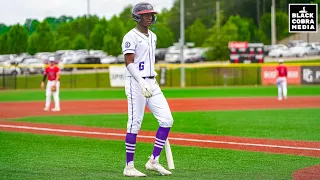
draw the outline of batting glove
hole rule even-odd
[[[147,82],[143,80],[143,81],[140,82],[140,86],[142,90],[143,95],[147,98],[150,98],[152,96],[152,92],[151,88]]]

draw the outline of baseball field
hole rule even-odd
[[[156,173],[146,171],[144,165],[152,152],[155,133],[158,127],[157,121],[147,108],[139,135],[135,156],[135,165],[137,169],[147,174],[149,179],[281,179],[320,179],[320,86],[288,86],[289,99],[281,101],[277,100],[277,88],[273,86],[250,86],[246,87],[178,88],[164,88],[163,91],[168,100],[174,119],[174,123],[169,136],[175,166],[172,177],[162,177]],[[125,163],[125,146],[124,142],[127,120],[127,105],[124,89],[61,89],[60,93],[61,103],[61,112],[43,112],[45,94],[43,90],[26,90],[0,91],[0,179],[125,179],[122,174]],[[167,167],[165,152],[163,151],[160,158],[160,163]]]

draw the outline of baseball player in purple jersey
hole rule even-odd
[[[126,80],[125,91],[127,96],[128,106],[128,115],[127,132],[125,141],[126,147],[126,165],[123,172],[124,176],[128,176],[139,177],[147,175],[137,170],[134,165],[134,155],[136,147],[136,138],[141,126],[144,114],[145,106],[147,106],[159,122],[159,127],[157,131],[153,151],[148,161],[145,165],[146,169],[156,171],[163,175],[170,175],[172,173],[164,168],[159,162],[159,156],[164,146],[170,130],[173,124],[173,120],[169,106],[155,78],[156,74],[154,69],[155,59],[155,54],[157,38],[155,34],[149,30],[149,26],[156,21],[155,14],[158,14],[154,10],[152,5],[148,3],[139,3],[134,6],[132,12],[133,19],[137,22],[137,26],[131,30],[124,36],[122,44],[122,50],[125,58],[126,70]]]

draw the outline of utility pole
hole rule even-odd
[[[256,10],[257,8],[257,23],[259,30],[260,28],[260,0],[256,0],[257,4],[255,5],[257,5]]]
[[[219,32],[220,30],[220,0],[216,0],[216,18],[217,28]]]
[[[276,20],[275,15],[276,17],[275,12],[276,14],[275,9],[275,0],[272,0],[271,13],[271,27],[272,41],[272,45],[275,45],[276,43]]]
[[[90,51],[90,25],[89,21],[90,15],[90,0],[87,0],[87,40],[88,38],[87,47],[88,55],[90,54],[89,49]]]
[[[182,66],[181,67],[181,87],[185,87],[185,74],[184,61],[184,57],[183,53],[185,41],[184,43],[184,25],[185,27],[184,22],[184,0],[180,0],[180,62]]]

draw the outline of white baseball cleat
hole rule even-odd
[[[134,167],[133,163],[128,163],[130,164],[126,165],[125,169],[124,167],[123,175],[129,177],[146,177],[147,175],[139,171]]]
[[[47,111],[49,111],[49,109],[50,108],[46,107],[42,110]]]
[[[57,112],[60,111],[60,108],[55,108],[51,109],[51,111]]]
[[[147,170],[157,171],[158,172],[162,175],[164,176],[171,175],[172,173],[164,168],[159,162],[159,160],[157,160],[149,159],[149,160],[146,164],[145,166]]]

